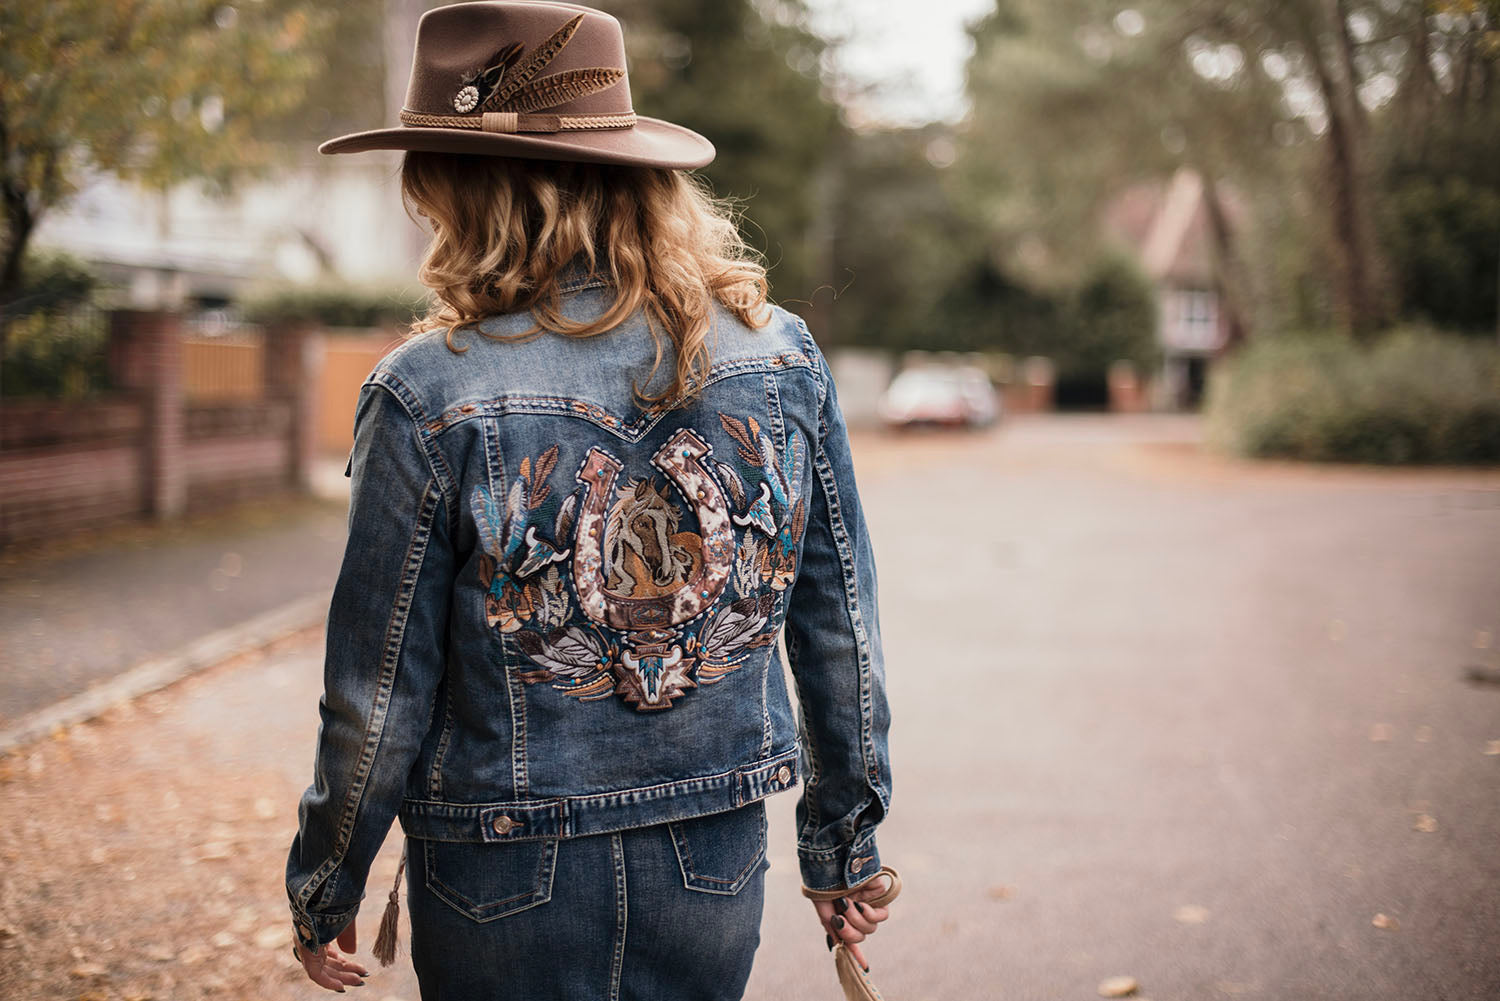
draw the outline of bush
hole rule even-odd
[[[3,358],[0,362],[0,396],[13,397],[77,398],[108,388],[107,344],[109,323],[95,301],[100,282],[83,262],[63,254],[31,253],[23,261],[21,282],[14,298],[3,307]]]
[[[1400,285],[1404,315],[1422,317],[1433,324],[1486,336],[1494,336],[1500,251],[1495,235],[1500,231],[1500,189],[1473,184],[1458,176],[1436,177],[1425,171],[1393,181],[1384,210],[1384,241],[1391,259],[1392,272]]]
[[[1253,342],[1219,367],[1210,378],[1206,407],[1210,441],[1245,456],[1388,464],[1500,464],[1500,349],[1491,344],[1412,328],[1392,333],[1369,348],[1332,335],[1272,338]]]
[[[251,295],[241,305],[241,313],[251,322],[266,324],[307,322],[330,327],[356,327],[407,326],[425,308],[422,295],[404,290],[378,290],[347,286],[299,286],[267,289]]]

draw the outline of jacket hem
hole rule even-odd
[[[489,803],[461,803],[407,798],[397,814],[405,835],[416,838],[452,842],[502,842],[585,836],[635,828],[733,810],[797,785],[799,749],[795,746],[730,771],[659,784],[590,795]]]

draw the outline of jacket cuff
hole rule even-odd
[[[337,937],[339,933],[353,921],[359,910],[358,904],[344,912],[333,915],[316,915],[300,909],[293,903],[291,908],[294,930],[298,942],[309,952],[316,951],[320,946],[332,941]]]
[[[822,891],[853,888],[876,876],[882,869],[874,832],[872,828],[850,843],[833,849],[815,850],[799,847],[798,852],[800,870],[804,886],[809,889]]]

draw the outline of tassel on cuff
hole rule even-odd
[[[373,955],[382,967],[389,967],[394,961],[396,951],[400,905],[399,900],[400,886],[407,860],[407,851],[404,843],[402,856],[398,864],[395,880],[383,913],[373,951]]]

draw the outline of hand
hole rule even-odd
[[[320,946],[315,952],[308,952],[294,936],[294,952],[309,978],[315,983],[327,989],[343,993],[347,985],[362,986],[369,971],[353,959],[352,955],[356,950],[356,926],[352,920],[339,934],[334,942]]]
[[[813,906],[828,936],[829,947],[840,940],[844,943],[855,960],[866,970],[870,967],[858,943],[876,931],[878,924],[889,918],[889,907],[874,907],[865,902],[883,895],[890,887],[889,876],[878,876],[835,901],[814,901]]]

